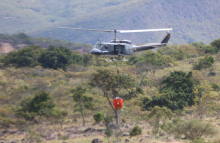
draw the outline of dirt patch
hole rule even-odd
[[[7,53],[12,52],[10,51],[15,51],[15,49],[10,43],[0,42],[0,53],[6,54]]]

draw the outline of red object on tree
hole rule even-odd
[[[113,99],[113,104],[115,109],[121,109],[123,105],[123,99],[119,97],[115,97],[117,98]]]

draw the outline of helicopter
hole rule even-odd
[[[97,42],[92,50],[90,51],[91,55],[97,56],[100,57],[104,57],[107,62],[116,61],[117,61],[116,58],[123,57],[127,56],[132,55],[136,52],[154,49],[159,47],[166,46],[171,36],[170,32],[168,31],[172,30],[171,26],[170,24],[168,28],[156,29],[151,29],[131,30],[108,30],[88,29],[80,28],[62,27],[58,27],[61,28],[65,29],[84,30],[94,31],[107,32],[114,32],[115,36],[114,39],[109,42],[105,42],[97,41]],[[167,31],[167,34],[163,40],[159,43],[149,43],[137,45],[133,44],[132,43],[130,40],[121,40],[117,39],[117,33],[128,33],[147,32],[154,32],[156,31]],[[127,61],[125,58],[121,61]]]

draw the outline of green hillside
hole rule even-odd
[[[91,143],[94,138],[98,138],[104,142],[115,142],[124,143],[127,138],[134,143],[162,143],[166,142],[185,143],[189,142],[200,143],[219,143],[220,121],[220,76],[219,72],[220,68],[220,39],[211,42],[209,46],[202,43],[197,43],[177,45],[169,45],[159,48],[158,52],[148,51],[142,52],[137,55],[130,56],[128,62],[108,62],[92,56],[88,54],[81,55],[64,47],[56,48],[50,45],[47,49],[32,45],[26,48],[20,49],[0,57],[0,132],[1,142],[11,142],[11,140],[26,142],[59,143],[62,142]],[[122,109],[117,111],[111,106],[116,94],[124,100]],[[105,130],[115,132],[110,135],[110,140],[106,135]],[[115,125],[117,112],[119,116],[119,126]],[[115,127],[110,128],[111,125]]]
[[[100,0],[96,1],[92,0],[73,0],[75,1],[67,0],[63,1],[59,0],[50,0],[46,1],[40,0],[36,1],[36,0],[29,1],[25,0],[13,0],[9,1],[5,0],[0,0],[0,32],[11,34],[18,32],[24,32],[32,36],[39,36],[63,39],[70,41],[88,43],[94,44],[97,39],[109,41],[113,38],[113,34],[95,32],[58,29],[57,28],[61,26],[77,27],[103,29],[133,29],[160,28],[167,27],[171,22],[173,29],[171,43],[173,44],[188,43],[201,41],[208,43],[215,39],[220,37],[219,31],[220,29],[219,23],[220,23],[219,15],[220,17],[219,2],[214,0],[207,1],[193,0],[195,1],[185,0],[176,1],[172,0],[146,0]],[[164,34],[162,31],[157,33],[125,34],[118,36],[120,38],[133,40],[133,43],[158,42],[163,38]]]

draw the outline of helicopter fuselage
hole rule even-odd
[[[131,41],[127,40],[114,40],[110,42],[97,42],[93,49],[91,50],[91,54],[96,56],[107,57],[118,57],[122,56],[123,57],[127,55],[133,55],[134,52],[145,51],[145,50],[149,50],[161,47],[162,46],[166,46],[171,36],[169,32],[164,39],[159,43],[151,43],[136,45],[132,45]]]
[[[97,42],[93,49],[91,50],[91,54],[95,56],[108,57],[115,57],[122,56],[122,57],[126,55],[133,55],[134,50],[133,47],[133,46],[130,41],[126,40],[127,41],[111,42],[113,41],[109,42]]]

